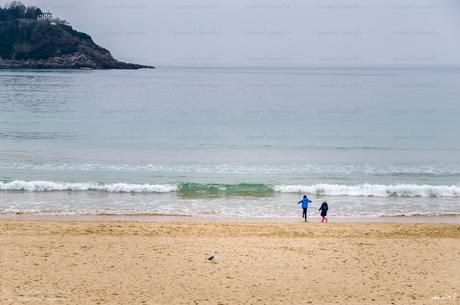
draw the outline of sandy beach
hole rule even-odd
[[[1,259],[0,264],[0,303],[5,304],[460,304],[460,224],[370,223],[346,223],[254,222],[184,221],[162,222],[93,221],[4,221],[0,222]],[[212,261],[205,259],[218,250],[217,260]]]

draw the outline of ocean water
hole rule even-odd
[[[158,214],[227,217],[298,217],[299,209],[296,203],[302,194],[308,194],[317,208],[323,200],[328,200],[331,216],[432,215],[460,214],[460,68],[180,68],[161,67],[154,70],[124,71],[0,71],[0,214],[28,213],[51,214]]]

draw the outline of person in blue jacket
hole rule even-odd
[[[309,200],[307,196],[305,195],[304,195],[302,200],[299,201],[298,204],[302,204],[302,208],[303,212],[302,216],[305,220],[306,223],[307,221],[307,211],[309,203],[313,201]]]

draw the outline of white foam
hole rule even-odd
[[[178,190],[177,185],[169,184],[138,184],[116,183],[109,184],[87,183],[66,183],[46,181],[28,181],[16,180],[11,182],[0,182],[0,190],[7,191],[22,191],[35,192],[58,191],[101,191],[117,193],[161,193],[174,192]]]
[[[286,193],[301,193],[332,196],[387,197],[460,197],[460,186],[454,185],[428,185],[406,184],[395,184],[391,185],[373,184],[345,185],[335,184],[315,184],[311,185],[276,185],[272,187],[275,192]],[[88,183],[78,183],[43,181],[30,181],[16,180],[9,182],[0,182],[0,191],[16,191],[39,192],[62,191],[98,191],[114,193],[167,193],[179,191],[179,186],[175,184],[140,184],[118,183],[107,183],[109,184],[86,182]]]
[[[430,185],[402,184],[387,185],[375,184],[344,185],[334,184],[315,184],[313,185],[278,185],[274,187],[274,191],[285,193],[302,193],[333,196],[364,196],[387,197],[460,197],[460,187],[453,185],[449,186],[445,185],[434,186]]]

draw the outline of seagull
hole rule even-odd
[[[215,250],[214,255],[208,257],[207,260],[212,261],[216,259],[217,259],[218,252],[216,251]]]

